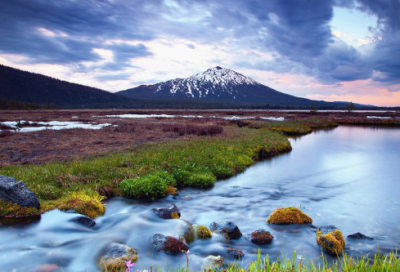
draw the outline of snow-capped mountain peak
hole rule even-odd
[[[164,91],[167,87],[172,95],[173,94],[180,92],[185,94],[190,97],[204,97],[211,94],[220,96],[222,93],[226,93],[230,95],[234,95],[234,88],[239,85],[262,85],[250,78],[229,69],[217,66],[215,67],[194,75],[184,79],[179,78],[156,84],[157,88],[156,92]],[[234,100],[235,96],[233,96]]]
[[[232,70],[218,66],[207,70],[203,72],[192,76],[187,79],[189,81],[196,81],[209,82],[213,84],[222,84],[226,85],[230,84],[234,85],[245,84],[259,84],[254,80],[250,78],[236,72]]]

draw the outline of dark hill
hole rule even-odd
[[[58,79],[5,66],[0,64],[0,98],[28,103],[33,103],[41,105],[55,104],[59,108],[102,108],[113,107],[127,102],[126,98],[112,93],[95,88],[63,81]]]
[[[221,103],[231,103],[238,104],[243,103],[257,105],[263,104],[276,105],[285,105],[297,107],[307,107],[314,106],[330,108],[344,108],[344,103],[334,103],[322,101],[317,101],[298,97],[286,94],[275,90],[239,73],[229,69],[218,66],[187,78],[179,78],[158,83],[151,85],[141,85],[137,87],[118,92],[118,94],[134,99],[153,99],[178,100],[189,99],[193,101],[213,101]]]

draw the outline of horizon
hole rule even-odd
[[[360,104],[395,107],[400,105],[400,58],[394,56],[400,56],[400,0],[308,1],[256,1],[234,0],[230,5],[198,0],[183,1],[157,0],[143,2],[107,1],[68,1],[48,3],[39,0],[25,1],[0,2],[3,22],[0,26],[2,41],[0,45],[0,64],[112,92],[116,92],[143,85],[153,84],[177,78],[186,78],[217,66],[233,70],[260,83],[283,93],[315,100],[334,101],[349,101]]]

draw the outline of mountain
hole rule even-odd
[[[34,103],[40,105],[44,105],[53,104],[58,107],[65,108],[104,108],[117,106],[127,102],[126,98],[106,91],[78,84],[68,82],[42,75],[28,72],[2,65],[0,65],[0,98],[8,100],[13,100],[26,103]]]
[[[178,78],[171,80],[150,85],[141,85],[137,87],[118,92],[117,94],[131,98],[154,99],[178,99],[209,100],[236,103],[271,104],[276,105],[293,105],[302,106],[309,105],[328,106],[333,106],[330,102],[316,101],[297,97],[277,91],[235,71],[218,66],[187,78]]]

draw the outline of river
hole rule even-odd
[[[96,219],[96,227],[88,228],[70,221],[76,214],[52,211],[42,215],[40,220],[26,224],[0,227],[0,271],[31,271],[40,264],[56,264],[60,271],[97,271],[96,263],[105,247],[112,242],[124,243],[137,250],[140,259],[135,266],[135,270],[155,266],[186,266],[186,254],[171,256],[154,250],[150,242],[150,237],[157,232],[166,235],[180,235],[186,222],[207,225],[216,220],[230,220],[237,224],[242,233],[248,233],[260,228],[270,231],[274,238],[272,244],[263,246],[253,244],[244,238],[228,241],[221,235],[215,234],[210,240],[198,240],[190,244],[190,265],[192,270],[198,270],[206,256],[219,255],[231,263],[233,259],[226,258],[225,247],[231,246],[244,251],[243,265],[256,259],[258,248],[273,260],[283,255],[291,257],[294,250],[301,256],[315,259],[321,255],[321,249],[316,243],[315,230],[308,225],[290,225],[280,226],[267,224],[266,219],[276,208],[290,206],[299,207],[312,218],[314,226],[335,225],[345,236],[359,231],[375,240],[354,240],[346,238],[345,252],[356,257],[368,254],[373,256],[379,249],[383,254],[399,248],[400,238],[400,129],[347,126],[342,126],[328,130],[318,130],[306,136],[291,138],[292,151],[255,164],[242,173],[226,180],[219,181],[210,189],[183,188],[177,197],[170,196],[153,202],[140,201],[117,197],[107,201],[107,209],[105,215]],[[168,220],[158,219],[149,209],[156,207],[166,207],[175,202],[182,214],[181,219]]]

